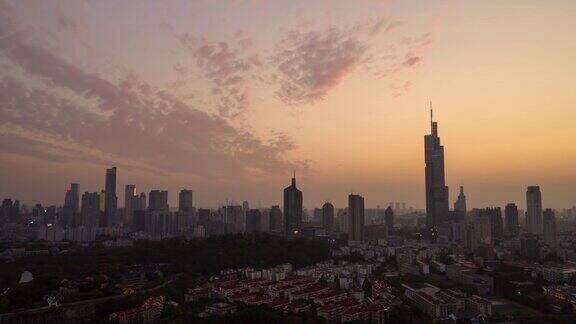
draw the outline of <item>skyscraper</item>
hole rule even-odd
[[[273,205],[270,211],[270,231],[272,232],[281,233],[282,231],[282,212],[279,205]]]
[[[322,227],[328,231],[333,229],[334,223],[334,207],[330,202],[326,202],[322,207],[322,222]]]
[[[284,216],[285,234],[289,236],[298,233],[300,230],[302,225],[303,205],[303,195],[301,191],[296,187],[296,179],[294,174],[291,185],[284,189]]]
[[[526,232],[534,234],[542,234],[542,201],[541,192],[539,186],[528,186],[526,194],[527,207],[526,218]]]
[[[466,201],[466,196],[464,195],[463,186],[460,186],[460,191],[457,199],[455,203],[454,204],[454,211],[456,211],[464,214],[465,215],[467,210]]]
[[[246,232],[249,233],[254,233],[259,232],[261,231],[262,217],[260,210],[256,209],[249,209],[246,213]]]
[[[135,185],[131,184],[126,184],[125,187],[124,211],[124,221],[125,225],[130,226],[133,220],[134,209],[135,205],[136,190]]]
[[[552,209],[548,208],[543,211],[543,228],[544,242],[551,247],[556,247],[557,243],[557,233],[556,224],[555,213]]]
[[[193,209],[193,194],[192,190],[182,189],[179,194],[179,211],[182,212],[188,213],[192,213]]]
[[[61,225],[70,226],[78,226],[79,220],[79,198],[79,184],[75,183],[72,183],[67,191],[65,195],[65,199],[63,207],[63,218],[61,221]]]
[[[107,227],[111,226],[114,221],[114,219],[117,207],[116,182],[116,167],[113,167],[106,170],[105,185],[105,195],[104,212],[103,223],[100,225],[103,227]]]
[[[519,236],[519,225],[518,210],[517,206],[513,203],[508,203],[505,208],[505,234],[509,236]]]
[[[385,222],[387,233],[387,234],[391,234],[393,229],[394,229],[394,213],[391,207],[389,206],[388,206],[384,213],[385,215]]]
[[[146,196],[144,192],[143,192],[138,196],[139,195],[134,196],[133,201],[133,205],[134,211],[143,211],[147,209],[147,203]]]
[[[348,229],[348,236],[350,241],[363,241],[364,221],[364,199],[361,195],[350,194],[348,201]]]
[[[82,196],[82,202],[80,216],[80,225],[86,227],[98,227],[101,213],[100,206],[100,197],[98,192],[85,192]]]
[[[497,208],[482,208],[478,209],[476,208],[472,210],[472,218],[474,229],[475,242],[492,245],[497,239],[503,238],[503,224],[501,210],[498,206]]]
[[[166,191],[156,190],[152,190],[149,194],[148,201],[149,199],[148,205],[148,209],[151,211],[169,211],[168,198],[168,192]]]
[[[432,230],[436,229],[438,225],[445,221],[449,211],[448,194],[448,188],[445,184],[444,148],[441,144],[438,135],[438,123],[433,121],[432,109],[430,110],[431,118],[431,134],[424,136],[425,152],[425,176],[426,198],[426,219],[427,227]]]

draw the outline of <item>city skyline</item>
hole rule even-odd
[[[44,1],[40,4],[23,1],[0,1],[0,50],[0,112],[5,116],[0,123],[0,197],[15,197],[28,204],[61,205],[63,192],[76,182],[84,193],[103,190],[101,169],[118,166],[117,200],[122,206],[125,184],[135,184],[139,193],[161,188],[169,191],[170,206],[176,206],[178,190],[190,187],[199,206],[214,207],[228,199],[267,206],[282,203],[281,189],[295,168],[307,208],[318,207],[328,200],[344,208],[349,191],[359,192],[366,199],[367,207],[385,206],[392,200],[425,209],[421,139],[427,128],[427,101],[433,100],[445,147],[446,185],[453,189],[448,200],[450,205],[456,200],[456,188],[464,185],[469,207],[504,206],[511,201],[524,208],[526,186],[539,185],[543,194],[543,207],[561,209],[573,206],[576,154],[571,148],[576,137],[571,121],[576,117],[571,58],[576,50],[568,39],[575,23],[569,14],[576,6],[572,1],[558,1],[551,7],[537,1],[513,2],[432,1],[428,2],[367,0],[354,4],[343,1],[282,1],[267,3],[249,1],[143,4],[130,11],[131,4]],[[295,54],[306,49],[329,54],[325,61],[309,61]],[[282,67],[291,64],[299,69],[295,72]],[[45,103],[53,107],[48,115]]]

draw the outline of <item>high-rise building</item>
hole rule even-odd
[[[104,213],[105,209],[105,190],[101,190],[100,194],[99,195],[99,207],[101,212]]]
[[[193,212],[193,194],[192,190],[188,190],[184,189],[180,191],[179,196],[179,210],[180,212],[191,213]]]
[[[223,208],[222,212],[224,227],[224,233],[241,233],[245,231],[245,218],[246,214],[244,211],[243,206],[237,205],[228,205]]]
[[[460,186],[460,191],[457,199],[455,203],[454,204],[454,211],[462,213],[465,216],[467,210],[466,201],[466,196],[464,195],[463,186]]]
[[[349,227],[348,234],[349,240],[354,241],[363,241],[364,221],[364,215],[365,211],[364,206],[364,199],[362,196],[354,194],[350,194],[348,201],[348,229]]]
[[[543,211],[543,231],[544,239],[545,243],[551,247],[557,247],[557,233],[556,224],[555,213],[552,209],[548,208]]]
[[[385,222],[387,233],[387,234],[391,234],[394,228],[394,213],[391,207],[389,207],[391,206],[387,207],[384,213],[385,217]]]
[[[105,194],[104,213],[103,222],[100,227],[107,227],[112,226],[115,216],[117,207],[117,203],[116,186],[117,170],[115,166],[106,170],[105,185]]]
[[[526,232],[534,234],[542,234],[542,201],[541,192],[539,186],[528,186],[526,194],[527,207],[526,218]]]
[[[322,207],[321,211],[322,213],[322,218],[321,216],[322,222],[322,227],[328,231],[332,230],[334,226],[334,207],[330,202],[326,202]]]
[[[514,237],[519,235],[519,219],[518,215],[519,215],[517,206],[513,203],[508,203],[505,208],[505,233],[506,235]]]
[[[270,231],[278,233],[282,232],[282,212],[279,205],[273,205],[270,211]]]
[[[487,244],[491,245],[498,239],[502,238],[503,234],[503,225],[501,209],[499,207],[495,208],[484,208],[478,209],[476,208],[472,210],[475,240],[479,243]]]
[[[134,211],[143,211],[147,209],[147,204],[146,195],[143,191],[139,196],[137,195],[134,196],[133,201],[133,207]]]
[[[63,216],[60,221],[60,225],[69,226],[79,226],[79,206],[80,202],[79,191],[79,184],[75,183],[70,184],[70,189],[66,190],[65,199],[62,212]]]
[[[85,192],[82,196],[82,202],[80,216],[80,224],[81,226],[94,228],[99,226],[100,217],[101,213],[100,206],[100,197],[98,192]]]
[[[149,199],[148,210],[153,211],[169,211],[168,198],[168,192],[166,191],[156,190],[152,190],[149,194],[148,201]]]
[[[448,194],[448,188],[445,184],[444,148],[441,144],[438,135],[438,127],[437,122],[433,122],[432,109],[431,110],[431,134],[424,136],[425,152],[425,176],[426,198],[426,220],[427,226],[430,230],[434,231],[440,224],[446,220],[449,211]]]
[[[262,217],[260,210],[256,209],[249,209],[246,213],[246,232],[249,233],[254,233],[259,232],[261,231]]]
[[[124,222],[126,226],[130,226],[133,220],[135,205],[136,190],[135,185],[131,184],[129,184],[125,185],[124,209]]]
[[[302,192],[296,186],[296,179],[294,174],[291,185],[284,189],[284,218],[285,234],[289,236],[296,234],[300,232],[302,226],[303,206],[303,196]]]

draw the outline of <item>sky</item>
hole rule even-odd
[[[304,206],[311,209],[331,200],[338,207],[345,207],[349,192],[364,195],[367,207],[385,206],[394,200],[422,209],[424,205],[424,161],[423,136],[430,132],[429,107],[431,100],[445,152],[446,176],[451,202],[456,199],[458,186],[464,185],[469,207],[503,206],[509,201],[525,207],[525,192],[528,185],[541,185],[544,207],[561,208],[576,205],[576,88],[575,2],[570,0],[539,1],[531,0],[352,0],[195,0],[139,1],[75,0],[0,0],[0,197],[10,197],[27,203],[62,204],[69,183],[79,182],[81,191],[100,191],[104,186],[105,168],[118,167],[118,197],[122,207],[124,184],[136,184],[138,193],[158,189],[169,190],[170,204],[177,205],[177,192],[184,187],[194,190],[194,205],[204,207],[247,200],[256,208],[282,203],[282,190],[296,171],[298,187],[304,192]]]

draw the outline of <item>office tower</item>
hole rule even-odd
[[[245,231],[245,218],[246,214],[244,211],[243,206],[237,205],[230,205],[224,207],[222,211],[221,211],[223,215],[224,231],[226,234],[233,233],[241,233]]]
[[[101,190],[100,194],[99,195],[99,207],[101,212],[104,213],[105,209],[105,190]]]
[[[322,209],[320,208],[314,208],[313,212],[313,216],[312,221],[316,223],[322,223]]]
[[[100,198],[98,192],[85,192],[82,196],[82,200],[80,216],[80,225],[86,227],[98,227],[101,212],[100,209]]]
[[[191,213],[193,212],[193,194],[192,190],[188,190],[184,189],[180,191],[179,196],[179,210],[180,212]]]
[[[145,210],[147,209],[147,205],[146,196],[144,192],[143,192],[139,195],[135,195],[133,198],[133,207],[134,211],[138,211]]]
[[[298,234],[300,230],[302,225],[303,207],[303,195],[301,191],[296,187],[296,179],[294,174],[291,185],[284,189],[284,218],[285,234],[289,236],[291,235]]]
[[[116,211],[117,207],[116,182],[116,167],[113,167],[106,170],[105,185],[105,192],[104,213],[103,222],[100,227],[107,227],[111,226],[114,221]]]
[[[246,213],[246,232],[249,233],[253,233],[260,232],[262,220],[261,221],[262,216],[260,210],[256,209],[249,209]]]
[[[478,209],[476,208],[472,210],[472,218],[474,226],[474,232],[477,242],[491,245],[497,240],[503,238],[503,225],[501,209],[499,207],[495,208],[484,208]]]
[[[433,231],[437,228],[436,227],[446,219],[449,210],[448,197],[448,188],[445,184],[444,153],[444,148],[441,144],[438,135],[438,127],[437,122],[433,122],[432,109],[430,110],[431,118],[431,134],[424,136],[425,150],[425,176],[426,198],[426,219],[427,227]]]
[[[12,201],[12,200],[8,198],[3,200],[2,205],[0,208],[0,224],[2,224],[8,222],[18,222],[19,209],[20,209],[18,200]]]
[[[327,202],[323,204],[321,211],[322,217],[321,215],[322,222],[321,220],[322,226],[323,228],[329,231],[333,229],[334,225],[334,206],[329,202]]]
[[[348,236],[350,241],[363,241],[364,219],[364,199],[361,195],[350,194],[348,201],[349,202],[348,207]]]
[[[124,209],[124,223],[129,227],[133,220],[133,215],[135,207],[135,203],[136,191],[135,185],[131,184],[129,184],[125,185]]]
[[[169,211],[168,200],[168,192],[166,191],[156,190],[152,190],[149,194],[148,201],[149,199],[148,210],[153,211]]]
[[[205,209],[199,208],[198,211],[198,224],[206,227],[210,222],[211,209]]]
[[[71,188],[67,190],[65,198],[64,207],[66,207],[70,209],[72,213],[79,213],[80,203],[79,188],[79,184],[75,183],[71,183],[70,187]]]
[[[519,235],[519,219],[518,215],[519,215],[517,206],[513,203],[508,203],[505,208],[505,231],[506,235],[515,237]]]
[[[79,214],[79,185],[76,183],[72,183],[67,191],[66,190],[64,205],[63,204],[62,217],[60,225],[69,226],[78,226],[79,220],[77,219]]]
[[[270,209],[268,208],[266,208],[261,210],[261,218],[260,231],[266,233],[270,232]]]
[[[387,234],[391,234],[394,228],[394,213],[391,207],[389,205],[385,211],[385,223],[387,231]]]
[[[282,232],[282,212],[279,205],[273,205],[270,211],[270,231],[280,233],[278,232]]]
[[[534,234],[542,234],[542,203],[541,192],[539,186],[528,186],[526,194],[527,207],[526,218],[526,232]]]
[[[249,205],[248,201],[244,201],[242,205],[242,207],[245,213],[246,212],[249,210]]]
[[[465,215],[467,210],[466,201],[466,196],[464,195],[463,186],[460,186],[460,191],[457,199],[455,203],[454,204],[454,211],[456,211],[462,213]]]
[[[555,213],[552,209],[548,208],[543,211],[543,231],[544,239],[545,243],[551,247],[557,247],[557,233],[556,224]]]

